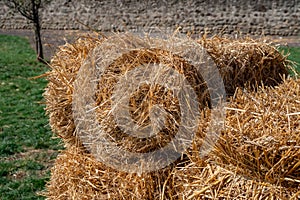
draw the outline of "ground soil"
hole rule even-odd
[[[63,45],[67,42],[71,42],[73,41],[81,35],[85,33],[87,33],[87,31],[75,30],[42,30],[42,38],[44,45],[44,50],[45,58],[48,60],[52,57],[56,50],[59,45]],[[26,30],[20,29],[0,29],[0,34],[15,35],[26,37],[28,38],[33,48],[34,48],[34,35],[32,30],[24,29]],[[268,39],[270,39],[276,43],[284,45],[293,46],[300,46],[300,36],[278,37],[280,36],[267,36]]]

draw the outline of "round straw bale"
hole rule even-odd
[[[112,107],[111,95],[112,96],[119,77],[129,71],[138,66],[144,65],[148,65],[151,63],[159,63],[171,67],[185,75],[189,81],[197,95],[200,108],[204,108],[209,103],[209,99],[207,89],[202,78],[198,73],[195,68],[179,57],[163,50],[155,49],[148,49],[146,50],[131,51],[129,54],[124,55],[107,68],[107,71],[103,72],[101,79],[98,84],[96,97],[97,99],[97,117],[102,127],[105,127],[106,131],[117,145],[121,145],[126,149],[139,153],[143,153],[155,150],[162,147],[170,141],[178,131],[181,122],[180,109],[180,104],[178,99],[175,95],[173,91],[160,85],[155,85],[143,84],[139,86],[138,90],[133,93],[129,99],[130,113],[134,122],[140,126],[146,127],[153,123],[150,111],[153,107],[153,105],[161,105],[167,112],[172,114],[172,116],[168,115],[165,120],[165,127],[157,133],[155,137],[148,137],[146,140],[126,134],[116,123],[114,116],[110,114]]]
[[[213,151],[216,162],[220,166],[224,165],[228,166],[233,165],[237,167],[237,172],[249,178],[284,186],[291,187],[295,187],[299,186],[300,180],[300,103],[300,79],[289,79],[274,88],[266,87],[262,87],[256,92],[250,92],[238,90],[234,97],[232,97],[226,108],[227,112],[224,129],[220,132],[220,137]],[[205,134],[207,123],[209,123],[209,117],[203,118],[200,127]],[[196,137],[195,143],[202,145],[201,141],[202,135]],[[209,113],[211,111],[205,110]]]
[[[252,86],[249,88],[254,89],[261,85],[270,86],[275,86],[282,82],[283,76],[287,76],[292,68],[287,60],[285,55],[281,54],[274,46],[261,39],[253,39],[248,37],[237,39],[232,39],[224,37],[218,37],[206,38],[205,35],[202,39],[198,40],[206,49],[217,65],[220,71],[228,95],[233,95],[237,87],[244,88],[244,86]]]
[[[139,170],[150,171],[164,167],[177,159],[185,149],[192,141],[193,135],[196,130],[199,111],[210,104],[208,88],[202,75],[210,72],[211,68],[204,72],[201,63],[207,64],[205,59],[209,58],[205,50],[192,39],[179,39],[172,37],[166,40],[134,36],[130,34],[124,34],[111,37],[93,50],[79,71],[74,85],[75,89],[73,99],[74,105],[73,114],[77,133],[87,150],[96,156],[100,161],[128,172]]]
[[[142,153],[156,150],[170,142],[179,128],[178,124],[181,124],[181,113],[185,111],[180,110],[179,101],[175,93],[171,90],[161,85],[157,84],[150,85],[148,84],[140,85],[137,91],[132,94],[129,100],[130,114],[134,122],[138,125],[147,128],[152,121],[150,112],[154,105],[161,105],[167,113],[165,121],[166,126],[153,137],[148,137],[147,140],[137,137],[133,137],[127,134],[114,123],[114,116],[110,114],[112,101],[111,99],[116,85],[121,77],[129,71],[142,66],[149,66],[152,64],[162,65],[184,76],[196,94],[197,101],[200,109],[203,108],[209,104],[209,96],[207,88],[202,77],[194,66],[183,58],[174,54],[166,49],[153,47],[149,44],[148,48],[133,50],[125,54],[113,61],[101,74],[101,79],[99,78],[95,94],[98,121],[105,130],[117,145],[122,145],[125,149],[129,149],[133,152]],[[74,82],[77,78],[78,72],[83,65],[83,61],[89,62],[86,59],[88,54],[96,56],[103,53],[93,49],[103,41],[97,38],[89,37],[85,37],[72,44],[67,44],[59,49],[51,62],[52,71],[48,73],[48,77],[49,83],[46,89],[45,96],[47,102],[47,106],[46,110],[50,117],[50,123],[55,133],[60,137],[64,139],[66,146],[71,146],[79,142],[76,137],[72,106],[74,95]],[[156,47],[164,43],[158,41]],[[132,41],[137,39],[133,36]],[[111,47],[107,47],[107,52]]]

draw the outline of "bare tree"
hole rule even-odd
[[[6,0],[6,5],[11,8],[17,10],[21,15],[25,17],[33,23],[34,32],[35,36],[35,46],[37,55],[37,59],[42,62],[44,62],[43,48],[41,36],[41,24],[39,12],[39,9],[50,2],[52,0]]]

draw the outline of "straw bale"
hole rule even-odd
[[[47,191],[42,194],[47,197],[48,200],[62,200],[71,199],[75,200],[110,199],[133,199],[140,200],[145,199],[154,200],[159,199],[162,192],[167,187],[163,184],[171,172],[172,166],[155,172],[142,174],[140,175],[117,171],[103,164],[90,155],[78,149],[72,147],[60,154],[57,158],[54,166],[51,170],[51,179],[47,186]],[[169,194],[164,194],[166,198]]]
[[[227,166],[227,169],[207,160],[206,162],[193,162],[184,167],[179,167],[172,171],[172,176],[169,181],[174,183],[174,189],[176,192],[176,199],[252,199],[272,199],[276,200],[291,199],[295,200],[300,198],[299,190],[300,188],[289,188],[278,185],[252,179],[238,174],[236,167],[231,166]]]
[[[64,45],[59,47],[56,53],[51,60],[50,66],[51,70],[46,75],[49,82],[46,89],[45,88],[44,97],[46,101],[46,111],[49,116],[49,121],[53,132],[58,136],[63,139],[66,145],[70,144],[74,144],[79,143],[74,134],[75,125],[74,127],[72,112],[72,106],[73,84],[77,74],[77,72],[88,55],[89,51],[101,43],[103,39],[101,39],[96,35],[87,35],[81,37],[72,44],[68,43]]]
[[[111,109],[111,98],[114,88],[120,77],[125,73],[141,65],[147,65],[153,63],[162,64],[171,68],[181,74],[187,79],[194,90],[198,98],[198,103],[201,108],[207,106],[209,97],[207,89],[201,76],[192,65],[180,57],[165,50],[151,48],[144,50],[135,50],[128,53],[114,61],[101,76],[98,85],[96,93],[96,103],[98,120],[110,135],[108,136],[118,143],[131,151],[140,153],[154,150],[169,142],[177,131],[180,123],[180,108],[178,104],[178,100],[172,91],[158,85],[150,86],[142,85],[136,93],[130,98],[131,114],[134,121],[141,126],[145,127],[149,126],[150,120],[150,112],[152,105],[163,105],[165,110],[173,115],[167,115],[166,123],[169,125],[157,134],[157,137],[152,137],[148,140],[142,140],[139,138],[131,137],[121,131],[112,121],[112,116],[107,116],[108,111]],[[80,142],[76,136],[72,110],[72,97],[74,89],[74,83],[78,71],[87,57],[89,50],[91,53],[93,49],[103,41],[93,37],[85,37],[72,44],[67,44],[61,47],[53,58],[51,62],[52,71],[47,74],[49,82],[44,95],[47,103],[46,109],[50,119],[50,123],[53,130],[59,137],[63,138],[67,147]]]
[[[289,187],[296,187],[300,185],[300,93],[300,79],[289,79],[274,88],[266,87],[262,87],[256,92],[243,91],[239,89],[231,99],[226,108],[227,112],[224,129],[220,132],[220,137],[213,151],[214,158],[216,163],[221,166],[236,166],[239,174],[250,178],[254,180],[259,180],[277,185]],[[203,132],[195,138],[195,143],[197,143],[195,153],[202,144],[202,139],[205,134],[206,128],[209,123],[209,110],[205,110],[207,118],[202,118],[202,123],[200,123],[200,128]]]
[[[200,149],[210,121],[210,109],[205,109],[201,116],[199,130],[194,141],[194,146],[188,153],[191,163],[182,167],[177,167],[172,172],[172,177],[168,180],[174,184],[174,195],[180,199],[300,199],[300,193],[300,95],[300,79],[287,79],[281,84],[275,87],[260,87],[257,92],[238,89],[236,93],[230,100],[226,107],[226,113],[225,126],[221,133],[218,141],[215,145],[213,151],[208,155],[204,159],[200,157]]]
[[[225,88],[228,95],[233,95],[237,87],[244,88],[244,86],[252,86],[249,88],[254,89],[261,85],[270,86],[274,86],[282,82],[282,77],[289,75],[289,70],[293,70],[291,63],[287,61],[286,56],[279,52],[275,46],[263,39],[253,39],[249,37],[243,37],[236,39],[225,37],[220,37],[216,36],[209,38],[203,37],[198,42],[204,46],[217,65],[224,82]]]
[[[148,65],[152,63],[162,64],[174,69],[188,79],[197,96],[197,101],[199,105],[199,109],[202,109],[209,104],[209,95],[203,79],[197,72],[195,68],[180,57],[164,50],[156,49],[148,49],[144,50],[134,50],[118,59],[112,64],[102,74],[101,79],[98,84],[96,96],[97,106],[97,118],[101,126],[105,129],[108,136],[117,146],[121,146],[131,152],[144,153],[154,151],[163,147],[170,142],[178,131],[180,124],[182,127],[181,116],[181,112],[180,103],[174,91],[157,84],[143,84],[130,96],[129,104],[131,117],[135,123],[144,128],[148,127],[155,122],[151,115],[150,111],[154,105],[161,105],[166,112],[171,114],[166,116],[164,123],[164,128],[157,132],[154,136],[143,138],[132,136],[124,132],[116,123],[115,117],[112,113],[112,102],[111,98],[120,76],[137,67],[143,65]],[[193,119],[185,119],[191,121]]]

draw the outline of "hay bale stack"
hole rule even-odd
[[[277,85],[281,80],[281,75],[287,75],[289,66],[286,66],[286,58],[273,47],[266,43],[250,39],[229,40],[231,39],[213,37],[210,39],[204,38],[199,41],[207,50],[209,54],[213,57],[218,67],[223,78],[227,94],[233,94],[237,87],[244,87],[244,85],[262,83],[266,85]],[[49,82],[44,95],[46,100],[47,105],[46,110],[50,118],[50,124],[54,133],[63,139],[66,146],[72,146],[80,141],[76,138],[75,127],[72,112],[72,106],[73,84],[76,78],[77,73],[87,56],[94,48],[102,43],[106,39],[99,39],[99,36],[86,36],[81,38],[73,44],[67,44],[61,47],[54,56],[51,61],[52,70],[47,73]],[[168,52],[157,49],[152,49],[151,51],[137,52],[132,52],[115,62],[115,66],[110,67],[117,69],[117,65],[128,59],[133,56],[139,59],[137,64],[145,63],[152,59],[157,62],[162,62],[167,61]],[[182,61],[177,55],[173,55],[173,62],[175,62],[174,69],[178,70],[178,64],[184,63],[185,68],[181,73],[191,76],[194,73],[191,65]],[[199,81],[192,84],[199,96],[200,105],[205,105],[208,98],[199,95],[206,90]],[[138,98],[132,98],[132,105],[138,103]],[[131,69],[135,66],[127,62],[127,69]],[[158,97],[160,88],[156,88],[154,92]],[[137,122],[143,118],[138,119],[137,116],[142,112],[138,112],[135,117]],[[111,94],[106,94],[104,98],[106,98]],[[141,89],[141,91],[146,91],[147,88]],[[144,119],[149,122],[149,117]],[[140,97],[145,94],[140,93]],[[108,82],[104,84],[112,84]],[[99,113],[102,110],[98,109]],[[101,99],[100,95],[98,99]]]
[[[261,85],[270,86],[276,85],[282,82],[282,76],[288,76],[289,70],[293,70],[286,58],[286,56],[281,53],[272,45],[261,39],[253,39],[248,37],[236,39],[215,36],[211,38],[206,38],[205,36],[201,39],[197,41],[204,46],[217,65],[220,71],[228,95],[233,95],[237,87],[243,88],[248,85],[252,89],[254,89]]]
[[[54,166],[51,170],[51,179],[47,186],[47,190],[43,195],[47,197],[48,200],[60,200],[71,199],[75,200],[108,199],[126,199],[143,200],[141,199],[153,200],[160,199],[162,193],[166,188],[167,186],[163,184],[171,172],[172,166],[158,172],[154,172],[140,175],[127,173],[118,171],[110,168],[99,162],[89,154],[86,153],[79,149],[71,147],[60,154],[57,158]],[[169,195],[165,193],[165,197],[170,199]]]
[[[257,93],[238,90],[237,94],[233,97],[227,107],[226,126],[215,149],[206,160],[199,159],[199,152],[195,148],[193,154],[188,156],[191,161],[184,165],[180,164],[151,174],[144,174],[140,177],[135,174],[130,174],[113,170],[99,162],[90,155],[75,148],[71,148],[59,156],[53,169],[51,180],[47,188],[47,199],[98,199],[112,198],[117,199],[156,199],[160,197],[167,199],[227,198],[280,199],[299,199],[300,181],[300,153],[299,149],[300,139],[300,117],[299,113],[300,107],[299,94],[300,88],[300,79],[290,79],[275,88],[261,88]],[[209,124],[209,109],[202,119],[203,125]],[[195,142],[202,140],[203,136],[196,138]],[[205,131],[205,126],[202,126],[201,130]]]
[[[74,125],[72,113],[72,107],[73,83],[76,78],[77,72],[83,63],[91,49],[92,49],[101,43],[104,39],[99,39],[98,35],[87,35],[80,38],[72,44],[67,43],[64,45],[59,47],[58,50],[51,60],[50,66],[51,70],[46,75],[49,82],[45,90],[44,97],[46,101],[46,111],[49,116],[49,121],[53,132],[58,136],[63,139],[66,146],[71,145],[71,146],[79,142],[76,138],[74,134],[75,127]]]
[[[101,54],[96,48],[104,40],[97,37],[86,37],[80,39],[73,44],[67,44],[59,49],[51,62],[52,71],[47,74],[49,82],[45,94],[47,102],[47,112],[50,117],[50,124],[55,133],[64,140],[67,150],[58,158],[54,167],[46,196],[50,199],[156,199],[160,197],[181,199],[178,188],[184,188],[186,184],[197,184],[184,177],[188,175],[180,172],[172,173],[173,165],[157,172],[139,175],[117,171],[99,162],[86,151],[77,149],[82,145],[76,135],[72,109],[74,86],[74,82],[83,63],[91,52]],[[300,115],[287,115],[284,122],[275,121],[280,126],[277,131],[270,128],[274,121],[269,120],[270,116],[280,118],[283,111],[281,106],[279,113],[270,110],[279,106],[271,101],[282,96],[282,91],[287,90],[288,81],[276,90],[266,89],[258,93],[242,94],[238,92],[231,102],[227,120],[227,126],[214,153],[215,157],[214,162],[231,171],[230,163],[236,164],[239,173],[264,182],[268,182],[294,188],[299,176],[299,148],[294,148],[299,142],[299,138],[295,132],[298,125],[290,120]],[[139,153],[151,152],[162,147],[172,139],[177,130],[180,123],[180,109],[178,105],[178,101],[170,91],[158,85],[153,86],[143,85],[130,98],[129,105],[131,109],[130,116],[136,124],[146,127],[150,124],[151,118],[149,111],[151,106],[157,104],[162,105],[173,116],[165,120],[166,128],[162,129],[156,136],[145,139],[131,136],[124,133],[113,121],[113,116],[109,115],[111,108],[111,97],[119,77],[127,72],[143,64],[160,63],[173,69],[185,76],[196,92],[201,110],[208,104],[207,88],[203,86],[203,80],[195,71],[192,65],[170,51],[154,48],[131,51],[117,59],[106,68],[97,84],[97,90],[95,94],[97,119],[107,134],[107,138],[111,138],[118,145],[132,152]],[[281,80],[279,73],[286,75],[285,58],[273,48],[263,43],[256,43],[249,49],[243,40],[222,46],[217,42],[210,43],[207,38],[204,45],[215,60],[225,81],[227,92],[233,94],[237,87],[243,87],[247,84],[265,83],[267,85],[276,85]],[[191,174],[195,173],[192,168],[201,168],[205,171],[211,169],[217,171],[217,177],[229,176],[218,167],[200,164],[193,165],[193,161],[199,159],[194,154],[188,155],[190,159],[190,165],[183,164],[183,170],[192,170]],[[292,97],[280,104],[290,112],[299,112],[297,101],[299,88],[295,82],[289,93]],[[193,153],[198,154],[197,145],[201,144],[209,118],[203,114],[195,143],[195,148]],[[233,194],[228,191],[234,183],[240,183],[230,175],[231,184],[219,186],[224,188],[222,195],[226,194],[235,196],[241,194]],[[277,192],[281,190],[279,186],[262,187],[260,183],[256,187],[260,191],[267,189]],[[288,129],[292,133],[287,140],[279,131],[284,131],[287,121],[289,125]],[[274,146],[259,144],[266,138],[275,141]],[[238,51],[238,43],[243,49],[242,54],[227,54]],[[247,183],[243,180],[245,191],[255,182]],[[201,173],[192,176],[203,181]],[[239,117],[242,112],[242,129]],[[261,63],[253,66],[253,61]],[[194,195],[187,191],[187,196]],[[250,70],[251,76],[246,75]],[[270,106],[267,111],[265,105]],[[271,160],[266,156],[271,156]],[[291,156],[292,160],[286,156]]]

